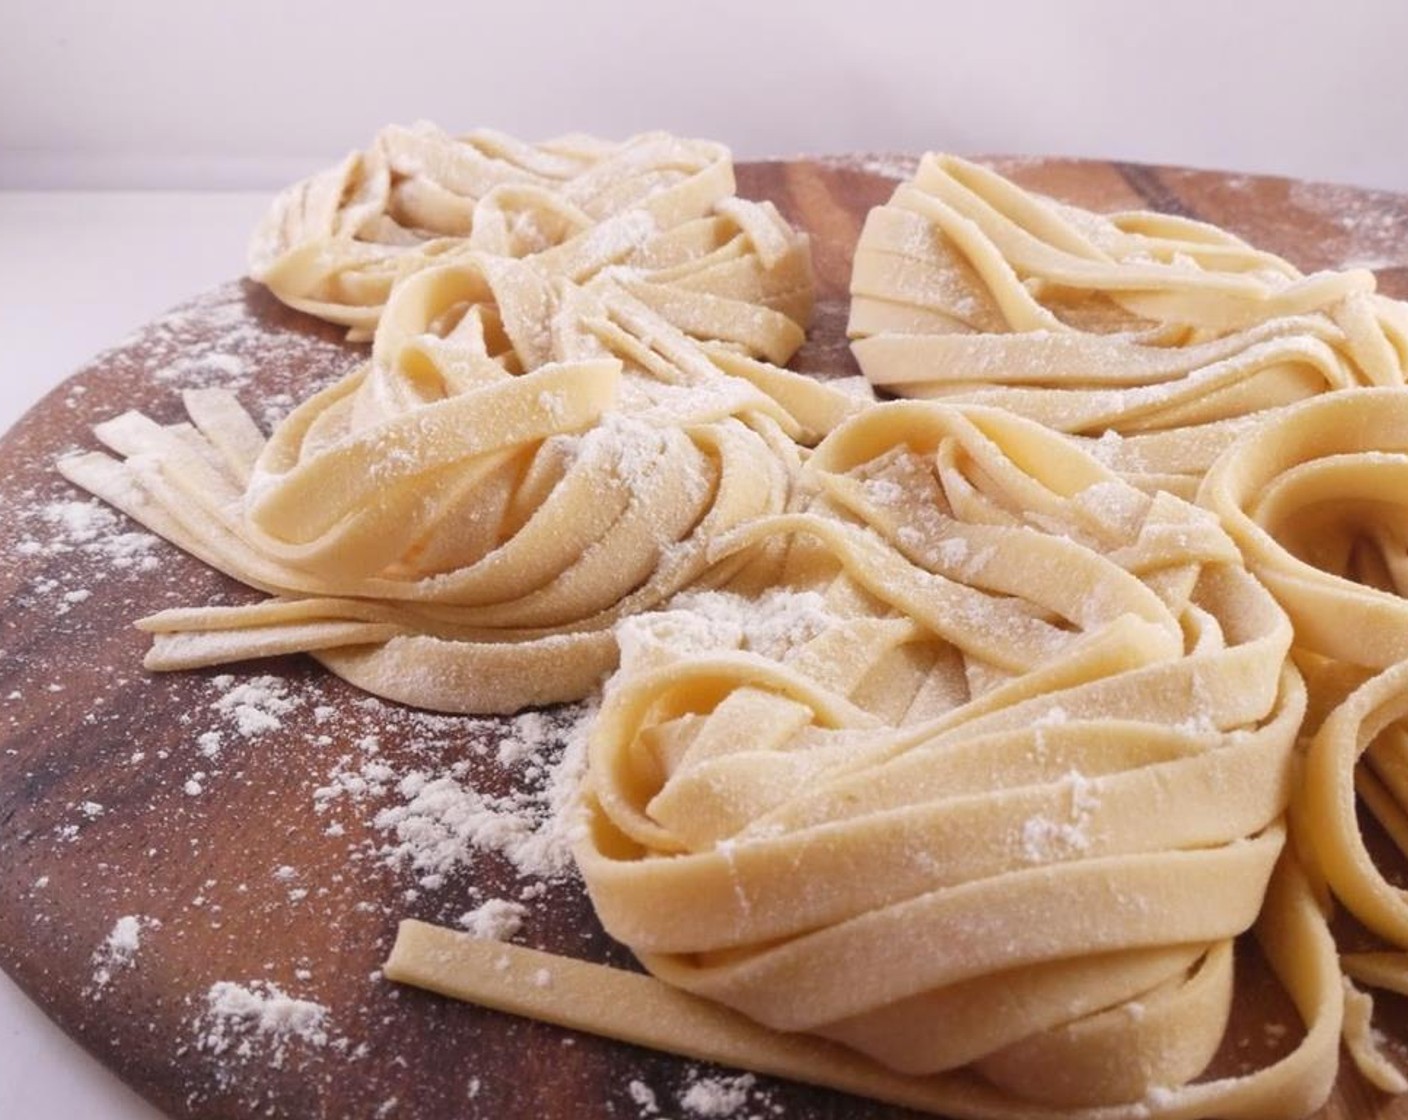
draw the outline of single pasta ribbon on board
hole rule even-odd
[[[310,651],[335,672],[377,695],[442,710],[500,712],[586,696],[616,661],[612,624],[625,615],[658,605],[705,576],[720,583],[737,575],[754,557],[713,562],[708,546],[731,527],[787,508],[803,442],[812,442],[864,402],[755,359],[726,341],[702,345],[670,323],[629,280],[602,272],[582,285],[546,278],[532,263],[471,254],[456,263],[423,269],[399,283],[385,311],[369,361],[297,406],[267,440],[230,395],[214,389],[185,394],[192,424],[163,427],[132,413],[99,426],[96,433],[123,461],[96,453],[63,460],[63,473],[212,566],[275,598],[252,606],[164,611],[140,623],[155,636],[148,667],[178,669],[295,651]]]
[[[812,306],[813,288],[808,239],[790,227],[773,205],[736,198],[731,155],[719,144],[647,132],[616,145],[587,136],[568,136],[533,146],[489,130],[453,137],[425,122],[382,129],[368,149],[288,189],[275,201],[256,233],[250,251],[250,275],[287,305],[349,328],[351,340],[371,338],[396,283],[421,269],[479,254],[531,262],[543,276],[582,283],[607,270],[619,274],[636,296],[676,326],[700,339],[720,339],[774,363],[785,363],[801,344]]]
[[[736,1010],[757,1024],[760,1067],[961,1116],[1076,1115],[1297,1116],[1319,1106],[1334,1079],[1342,1005],[1332,943],[1282,835],[1305,689],[1287,658],[1291,626],[1209,516],[1175,497],[1147,497],[1053,432],[996,410],[915,402],[873,407],[832,431],[801,470],[807,501],[723,535],[710,552],[719,559],[767,540],[787,542],[767,595],[702,590],[678,608],[634,615],[617,627],[623,653],[589,742],[588,828],[578,862],[602,924],[670,987]],[[425,948],[410,929],[389,974],[468,998],[726,1061],[689,1003],[659,995],[683,1017],[632,1029],[625,991],[651,982],[592,966],[575,966],[594,996],[565,1007],[513,995],[514,949],[499,977],[444,966],[472,946]],[[1266,953],[1303,1016],[1306,1034],[1290,1054],[1255,1074],[1195,1083],[1223,1039],[1234,983],[1231,941],[1254,924],[1265,905],[1276,914]],[[852,1057],[833,1063],[798,1035],[841,1043]]]
[[[1304,275],[1289,263],[1209,224],[1140,210],[1102,216],[1027,192],[991,170],[949,155],[928,154],[888,203],[871,211],[856,250],[849,329],[857,359],[872,385],[902,395],[997,405],[1078,437],[1103,438],[1100,454],[1141,486],[1191,497],[1203,472],[1254,416],[1326,391],[1357,386],[1402,386],[1408,358],[1408,306],[1375,293],[1374,274],[1362,269]]]
[[[1289,980],[1290,992],[1301,1018],[1312,1025],[1292,1053],[1251,1075],[1220,1078],[1150,1093],[1146,1100],[1090,1108],[1050,1106],[1012,1095],[969,1071],[917,1077],[897,1072],[849,1048],[813,1035],[773,1031],[718,1003],[692,995],[647,976],[468,935],[414,920],[404,920],[383,971],[388,978],[471,1002],[699,1060],[746,1068],[963,1120],[1197,1120],[1212,1116],[1246,1120],[1278,1120],[1311,1112],[1328,1098],[1337,1071],[1341,997],[1334,948],[1314,899],[1294,861],[1286,861],[1273,878],[1257,932],[1264,951]]]
[[[1311,717],[1306,724],[1307,756],[1292,819],[1299,844],[1322,884],[1363,923],[1398,951],[1346,954],[1343,967],[1350,978],[1399,992],[1408,989],[1408,905],[1374,862],[1360,828],[1357,800],[1377,819],[1393,848],[1408,853],[1408,586],[1404,552],[1408,483],[1408,394],[1396,389],[1359,389],[1326,395],[1284,411],[1239,441],[1218,459],[1203,484],[1199,500],[1217,513],[1246,556],[1249,567],[1275,595],[1293,619],[1297,660],[1304,666],[1311,688]],[[1378,1054],[1368,1022],[1367,1001],[1351,992],[1350,1003],[1365,1006],[1346,1030],[1352,1053],[1372,1082],[1392,1091],[1408,1090],[1408,1082]]]

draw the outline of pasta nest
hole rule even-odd
[[[1238,442],[1218,460],[1202,486],[1201,501],[1219,515],[1247,559],[1248,566],[1285,607],[1295,626],[1295,655],[1310,684],[1311,711],[1304,728],[1305,770],[1293,816],[1300,852],[1324,893],[1332,893],[1366,926],[1397,949],[1346,953],[1341,962],[1350,978],[1395,991],[1408,991],[1408,901],[1377,867],[1360,828],[1356,799],[1360,799],[1401,853],[1408,851],[1408,614],[1403,493],[1408,475],[1408,394],[1390,388],[1330,393],[1287,410]],[[1379,1087],[1402,1092],[1408,1081],[1372,1048],[1362,1046],[1355,1055]]]
[[[297,650],[312,652],[335,672],[377,695],[449,711],[499,712],[586,696],[616,661],[612,624],[627,614],[658,604],[704,575],[726,581],[744,562],[710,563],[707,548],[717,536],[746,521],[785,510],[800,449],[865,402],[750,357],[736,340],[699,342],[684,333],[627,278],[603,271],[582,285],[544,272],[540,261],[469,254],[457,263],[421,269],[398,283],[378,327],[370,360],[296,407],[267,440],[230,394],[218,389],[185,394],[193,425],[162,426],[133,413],[102,424],[95,432],[124,462],[96,453],[64,460],[63,472],[212,566],[276,598],[256,605],[164,611],[139,623],[156,636],[147,666],[172,670]]]
[[[1403,385],[1408,361],[1408,306],[1375,293],[1375,276],[1365,268],[1305,275],[1281,258],[1254,248],[1218,226],[1143,210],[1102,216],[1027,192],[990,170],[950,155],[929,154],[888,202],[870,212],[856,251],[849,328],[856,357],[872,384],[898,394],[996,405],[1076,436],[1104,438],[1097,452],[1141,486],[1191,497],[1212,462],[1258,415],[1323,392],[1352,387]]]
[[[534,145],[488,130],[453,138],[429,123],[383,128],[369,148],[285,190],[270,208],[250,245],[249,274],[289,306],[348,327],[352,340],[370,339],[397,282],[420,269],[477,255],[533,261],[544,274],[581,284],[605,269],[615,270],[634,295],[684,331],[737,344],[780,365],[801,345],[814,298],[808,239],[791,228],[772,204],[737,198],[730,152],[719,144],[649,132],[617,144],[578,134]]]
[[[900,401],[872,408],[831,432],[804,464],[807,504],[727,533],[711,550],[719,558],[785,533],[779,584],[801,602],[778,624],[775,604],[711,629],[669,610],[635,617],[622,630],[623,664],[610,684],[590,742],[589,828],[577,858],[602,924],[663,981],[730,1006],[775,1030],[823,1035],[919,1080],[911,1099],[948,1115],[1021,1116],[1040,1106],[1146,1106],[1160,1092],[1171,1115],[1200,1115],[1269,1093],[1310,1104],[1333,1080],[1342,1006],[1333,948],[1294,864],[1279,867],[1305,690],[1288,658],[1292,627],[1213,516],[1167,493],[1149,497],[1059,435],[998,409]],[[1310,1024],[1294,1053],[1255,1075],[1178,1088],[1205,1068],[1223,1036],[1232,993],[1232,940],[1271,914],[1270,958]]]

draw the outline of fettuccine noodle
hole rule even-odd
[[[615,621],[661,603],[703,577],[725,582],[743,562],[711,563],[707,548],[729,528],[786,509],[803,444],[814,441],[864,402],[754,358],[753,353],[789,355],[801,336],[792,320],[758,302],[757,261],[804,256],[805,240],[764,225],[744,252],[735,245],[692,261],[676,288],[628,270],[599,269],[583,279],[576,267],[591,244],[591,230],[526,258],[469,250],[448,263],[420,262],[397,284],[379,318],[370,361],[296,407],[267,441],[230,395],[215,389],[185,394],[192,424],[163,427],[133,413],[98,426],[97,434],[121,459],[95,453],[63,460],[63,473],[211,565],[274,598],[252,606],[164,611],[140,623],[155,635],[148,668],[178,669],[297,651],[311,652],[342,677],[380,696],[441,710],[492,713],[584,697],[616,663]],[[623,221],[661,216],[666,199],[688,194],[673,168],[655,168],[638,190],[593,180]],[[678,225],[642,249],[660,262],[705,244]],[[709,195],[716,210],[734,215],[741,203]]]
[[[350,339],[371,338],[396,283],[420,269],[479,255],[531,261],[541,274],[582,283],[609,269],[638,297],[677,327],[698,338],[731,342],[772,362],[785,363],[801,342],[813,300],[808,240],[791,229],[773,205],[736,198],[731,157],[722,145],[652,132],[615,144],[577,134],[533,146],[490,130],[453,138],[429,123],[383,128],[369,148],[286,190],[271,207],[250,247],[250,275],[290,306],[349,328]]]
[[[779,1031],[818,1033],[914,1077],[973,1069],[1014,1100],[1073,1107],[1143,1100],[1152,1088],[1180,1085],[1203,1070],[1223,1035],[1232,987],[1230,941],[1254,923],[1279,853],[1303,689],[1285,663],[1291,628],[1211,518],[1170,496],[1148,499],[1044,429],[996,411],[901,403],[873,408],[828,436],[803,472],[823,496],[817,509],[738,530],[718,546],[722,553],[772,531],[795,535],[783,578],[834,603],[835,623],[777,660],[734,649],[680,657],[648,636],[652,615],[635,618],[591,743],[590,837],[578,860],[602,923],[669,984],[728,1005]],[[899,941],[926,945],[924,954],[886,951]]]
[[[1275,594],[1295,622],[1297,655],[1311,683],[1312,705],[1304,776],[1293,817],[1301,848],[1328,890],[1398,952],[1347,954],[1343,963],[1349,977],[1398,992],[1408,991],[1408,903],[1375,865],[1359,828],[1356,794],[1400,852],[1408,852],[1408,743],[1408,573],[1404,567],[1404,495],[1408,472],[1408,392],[1381,389],[1332,393],[1287,410],[1223,454],[1203,484],[1202,501],[1219,514],[1258,577]],[[1351,1041],[1355,1056],[1371,1079],[1384,1088],[1404,1092],[1408,1082],[1376,1053],[1368,1027],[1366,1009]]]
[[[925,156],[915,177],[869,215],[856,252],[849,328],[856,357],[873,385],[901,395],[991,404],[1017,412],[1063,432],[1104,440],[1099,449],[1107,461],[1147,489],[1165,489],[1190,497],[1215,457],[1261,413],[1331,390],[1355,386],[1402,386],[1408,361],[1408,306],[1375,293],[1375,276],[1364,268],[1304,275],[1287,262],[1206,223],[1141,210],[1102,216],[1026,192],[987,168],[945,154]]]
[[[609,678],[592,732],[577,863],[602,926],[637,955],[646,976],[405,922],[386,970],[391,978],[580,1029],[974,1120],[1300,1117],[1323,1105],[1336,1079],[1341,1038],[1374,1085],[1408,1089],[1375,1042],[1364,983],[1408,992],[1408,903],[1376,867],[1357,825],[1356,794],[1408,853],[1408,524],[1395,494],[1408,491],[1408,313],[1360,270],[1310,275],[1207,224],[1138,211],[1102,217],[1030,194],[976,164],[934,155],[867,221],[856,256],[850,329],[861,368],[875,387],[923,399],[876,404],[779,368],[800,346],[813,295],[807,244],[770,205],[738,201],[725,148],[652,133],[615,145],[577,135],[533,146],[487,131],[456,138],[425,125],[383,130],[371,147],[281,195],[255,238],[250,271],[282,301],[374,340],[369,360],[301,403],[267,438],[229,393],[186,393],[190,423],[165,426],[131,413],[96,429],[109,451],[65,459],[64,474],[267,599],[244,606],[166,610],[147,618],[150,668],[178,669],[303,650],[369,692],[429,708],[489,713],[587,696]],[[1250,931],[1301,1019],[1288,1050],[1258,1070],[1209,1077],[1239,983],[1233,943]],[[1339,955],[1328,922],[1332,897],[1399,951]]]

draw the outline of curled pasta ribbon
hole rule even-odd
[[[590,739],[588,827],[577,859],[601,922],[668,985],[732,1008],[772,1031],[820,1036],[865,1056],[880,1077],[913,1079],[914,1096],[951,1115],[1006,1116],[1133,1105],[1160,1115],[1294,1115],[1317,1108],[1333,1082],[1342,1005],[1332,945],[1282,839],[1305,688],[1287,660],[1291,626],[1211,517],[1175,497],[1144,495],[1055,433],[999,410],[909,402],[873,407],[834,430],[808,459],[802,477],[815,496],[807,508],[742,525],[715,545],[716,557],[786,535],[782,584],[814,605],[771,650],[739,631],[713,646],[668,612],[636,616],[621,628],[623,656]],[[1267,952],[1307,1023],[1304,1042],[1285,1060],[1246,1078],[1192,1085],[1222,1040],[1233,988],[1231,941],[1258,920],[1272,879],[1280,918]]]
[[[1408,656],[1408,572],[1404,559],[1404,495],[1408,480],[1408,395],[1400,390],[1380,389],[1331,393],[1287,410],[1250,432],[1216,461],[1201,486],[1199,502],[1216,513],[1243,553],[1249,567],[1275,595],[1294,621],[1297,646],[1317,657],[1370,670],[1384,669]]]
[[[1357,820],[1356,793],[1369,807],[1400,852],[1408,852],[1408,723],[1408,661],[1402,661],[1371,678],[1334,709],[1309,744],[1295,820],[1299,834],[1312,852],[1315,867],[1333,893],[1362,922],[1399,951],[1346,953],[1342,964],[1349,978],[1400,993],[1408,991],[1408,899],[1380,873],[1366,846]],[[1346,1042],[1362,1072],[1382,1090],[1401,1093],[1408,1089],[1408,1079],[1381,1055],[1370,1026],[1371,1001],[1347,983],[1347,1012]]]
[[[1199,477],[1254,415],[1327,391],[1357,386],[1402,386],[1408,355],[1408,306],[1376,294],[1374,274],[1362,269],[1309,275],[1213,226],[1173,216],[1137,211],[1101,216],[1031,194],[986,168],[946,155],[929,154],[887,204],[870,212],[855,255],[849,328],[858,361],[872,384],[904,396],[935,397],[1001,406],[1061,431],[1105,440],[1101,454],[1146,489],[1166,489],[1191,497]]]
[[[749,558],[712,563],[710,542],[736,525],[785,510],[799,463],[798,440],[813,440],[861,403],[726,347],[702,348],[614,278],[598,277],[588,285],[550,284],[523,262],[486,257],[420,271],[397,287],[377,335],[371,360],[299,405],[267,440],[229,394],[210,390],[185,394],[192,424],[164,427],[133,413],[98,426],[96,433],[123,461],[96,453],[62,461],[64,474],[221,571],[275,598],[252,606],[164,611],[140,623],[155,636],[148,667],[176,669],[296,651],[311,651],[336,673],[375,694],[442,710],[494,712],[583,697],[616,662],[615,621],[658,604],[705,575],[726,582]]]
[[[1243,438],[1218,459],[1203,484],[1199,500],[1217,513],[1247,558],[1248,566],[1275,595],[1295,623],[1297,658],[1306,669],[1312,698],[1304,776],[1293,817],[1299,844],[1326,887],[1364,924],[1400,951],[1346,954],[1343,969],[1354,980],[1399,991],[1408,990],[1408,904],[1376,867],[1360,835],[1356,794],[1401,852],[1408,852],[1408,724],[1408,572],[1404,566],[1404,499],[1408,478],[1408,397],[1399,389],[1363,389],[1329,394],[1290,408]],[[1346,1040],[1364,1072],[1380,1087],[1401,1092],[1408,1083],[1377,1054],[1368,1025],[1367,998],[1350,991],[1349,1005],[1366,1008],[1352,1018]]]
[[[250,275],[290,306],[349,328],[350,339],[371,338],[396,282],[424,268],[478,254],[528,261],[547,279],[560,278],[580,284],[608,269],[629,277],[636,295],[675,325],[698,338],[729,342],[771,362],[784,363],[801,344],[813,297],[808,238],[792,230],[773,205],[736,199],[730,154],[720,145],[648,132],[616,145],[577,135],[533,146],[488,130],[453,138],[430,124],[383,128],[369,148],[281,193],[257,230],[250,251]],[[745,337],[710,333],[721,322],[747,325]]]

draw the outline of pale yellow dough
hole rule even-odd
[[[1309,1035],[1292,1059],[1252,1078],[1177,1091],[1203,1070],[1223,1036],[1232,990],[1230,941],[1257,921],[1281,848],[1305,692],[1287,660],[1292,628],[1210,516],[1167,494],[1150,499],[1056,434],[997,410],[907,403],[876,406],[833,431],[808,460],[802,478],[817,495],[805,511],[738,529],[714,549],[719,556],[782,532],[792,541],[780,575],[787,587],[822,594],[834,622],[778,657],[741,649],[677,650],[669,615],[636,617],[622,632],[623,656],[590,740],[589,833],[577,859],[601,922],[667,984],[720,1002],[777,1031],[822,1035],[911,1077],[957,1076],[928,1086],[932,1107],[955,1115],[1006,1116],[1036,1106],[1073,1109],[1135,1103],[1157,1115],[1207,1115],[1245,1097],[1270,1116],[1306,1113],[1332,1080],[1342,994],[1322,918],[1306,901],[1293,907],[1313,958],[1276,967],[1306,1013]],[[971,1098],[959,1089],[977,1078],[989,1087]],[[1301,881],[1287,861],[1276,874]]]
[[[401,246],[399,281],[377,308],[370,360],[299,405],[267,440],[233,398],[218,389],[186,393],[191,423],[163,427],[133,413],[102,424],[96,433],[120,458],[94,453],[63,460],[64,474],[213,566],[273,598],[253,606],[163,611],[140,623],[155,636],[147,667],[177,669],[297,651],[311,652],[337,674],[380,696],[441,710],[491,713],[586,697],[616,663],[615,622],[704,579],[725,584],[748,558],[715,563],[707,550],[726,530],[788,508],[802,449],[865,403],[755,357],[787,358],[800,342],[812,292],[805,238],[788,229],[774,209],[731,198],[732,173],[724,149],[655,135],[614,148],[582,142],[583,165],[556,185],[489,190],[464,212],[479,223],[453,253]],[[335,220],[330,243],[315,240],[322,212],[307,192],[363,213],[366,192],[321,194],[308,185],[282,201],[273,257],[332,259],[366,231]],[[566,166],[563,151],[536,161],[507,141],[442,149],[425,130],[397,134],[450,184],[468,187],[461,162],[500,171],[517,159],[527,170]],[[524,245],[505,232],[532,227],[562,234]],[[594,218],[566,223],[564,198],[576,199]],[[400,215],[405,182],[381,203]]]
[[[701,338],[732,342],[769,361],[784,363],[801,342],[813,301],[808,239],[792,230],[772,205],[737,198],[730,152],[719,144],[650,132],[616,144],[580,134],[534,145],[486,129],[456,138],[425,122],[410,127],[388,126],[361,152],[283,192],[268,212],[250,246],[250,275],[290,306],[348,327],[351,339],[371,338],[396,283],[420,269],[481,255],[530,261],[540,273],[580,284],[607,270],[677,328]]]
[[[1335,1082],[1342,1035],[1361,1070],[1383,1089],[1405,1088],[1374,1042],[1369,1001],[1347,978],[1408,992],[1403,953],[1338,955],[1326,921],[1333,896],[1394,945],[1408,950],[1408,907],[1368,859],[1355,817],[1356,790],[1408,851],[1408,625],[1402,492],[1408,482],[1408,315],[1362,272],[1306,275],[1201,223],[1136,212],[1103,218],[1030,195],[975,164],[935,155],[868,220],[856,257],[851,328],[863,370],[877,387],[931,399],[874,404],[778,368],[799,346],[812,295],[806,242],[768,206],[738,201],[725,149],[652,133],[616,146],[578,136],[539,145],[422,127],[386,129],[369,149],[284,194],[255,238],[251,272],[285,302],[374,339],[370,359],[304,402],[267,438],[228,393],[188,392],[190,423],[164,427],[131,413],[97,429],[112,452],[65,459],[64,474],[270,599],[247,607],[164,611],[141,622],[155,637],[148,665],[172,669],[300,650],[377,695],[444,710],[498,712],[589,695],[614,668],[591,733],[578,865],[600,921],[653,975],[642,976],[405,922],[386,975],[513,1012],[957,1117],[1290,1120],[1322,1106]],[[1251,930],[1302,1021],[1287,1055],[1254,1072],[1207,1080],[1237,987],[1233,941]]]
[[[1142,213],[1099,218],[1030,196],[975,165],[935,156],[866,224],[853,280],[855,352],[876,387],[969,404],[879,406],[843,424],[806,460],[789,513],[740,526],[710,548],[715,559],[785,539],[771,583],[824,600],[830,619],[781,651],[712,647],[676,612],[637,615],[619,628],[624,654],[592,736],[587,836],[578,859],[600,919],[667,987],[590,965],[568,964],[574,1000],[543,1000],[512,979],[537,965],[527,953],[406,927],[388,966],[392,975],[490,1005],[957,1116],[1303,1116],[1323,1104],[1336,1077],[1341,1033],[1362,1073],[1383,1090],[1403,1091],[1404,1079],[1376,1048],[1369,1001],[1345,977],[1408,991],[1408,968],[1396,953],[1338,957],[1325,920],[1330,889],[1389,939],[1408,946],[1408,911],[1366,856],[1353,812],[1355,785],[1392,834],[1408,845],[1408,785],[1397,721],[1408,708],[1403,672],[1402,533],[1395,501],[1408,407],[1402,388],[1408,317],[1361,272],[1310,276],[1211,227]],[[1302,1018],[1304,1034],[1289,1056],[1245,1077],[1196,1081],[1222,1037],[1233,986],[1230,940],[1251,926]],[[1087,439],[1085,452],[1043,429],[970,402],[998,405]],[[1294,759],[1297,734],[1319,728],[1303,770]],[[1200,497],[1218,521],[1159,490]],[[604,1010],[631,1002],[649,1025]],[[1296,847],[1280,842],[1291,804]],[[722,1027],[718,1003],[747,1016]],[[1354,768],[1371,741],[1372,773]]]
[[[856,250],[849,329],[857,359],[873,385],[901,395],[990,404],[1030,417],[1058,430],[1104,441],[1096,450],[1137,485],[1191,496],[1213,459],[1260,414],[1328,390],[1360,386],[1402,386],[1408,362],[1408,306],[1375,293],[1375,276],[1364,268],[1304,275],[1287,262],[1209,224],[1140,210],[1103,216],[1032,194],[988,169],[951,155],[929,154],[888,203],[871,211]]]
[[[1400,852],[1408,852],[1408,561],[1405,556],[1408,503],[1408,392],[1396,388],[1337,392],[1289,408],[1234,445],[1216,462],[1202,485],[1201,501],[1218,514],[1246,556],[1249,567],[1277,597],[1295,623],[1297,657],[1311,685],[1311,714],[1305,725],[1306,756],[1292,819],[1299,844],[1322,886],[1398,951],[1345,956],[1347,976],[1377,987],[1408,991],[1408,902],[1375,865],[1362,837],[1356,800],[1362,800]],[[1401,1093],[1408,1082],[1378,1054],[1368,1027],[1368,999],[1350,989],[1354,1031],[1346,1035],[1360,1068],[1380,1087]]]

